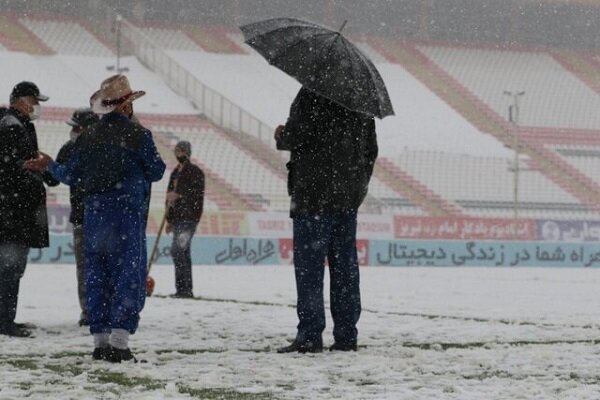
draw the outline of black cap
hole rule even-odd
[[[99,116],[92,111],[91,108],[79,108],[74,111],[72,116],[70,120],[66,121],[66,125],[67,124],[73,127],[86,127],[94,124],[99,121]]]
[[[11,101],[20,97],[33,96],[39,101],[48,101],[49,97],[41,94],[39,88],[34,83],[27,81],[23,81],[14,86],[10,96]]]

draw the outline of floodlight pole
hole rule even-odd
[[[121,49],[121,30],[122,16],[119,14],[117,14],[115,20],[116,45],[116,65],[107,66],[107,70],[111,71],[115,71],[120,74],[120,73],[129,71],[128,67],[120,67]]]
[[[519,105],[519,98],[524,95],[526,91],[517,91],[513,92],[504,90],[504,95],[512,97],[512,103],[508,109],[508,117],[514,145],[514,169],[513,192],[514,197],[513,200],[513,205],[515,237],[517,237],[517,232],[519,201],[519,178],[520,168],[519,151],[518,134],[519,114],[520,110]]]

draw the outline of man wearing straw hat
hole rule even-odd
[[[26,167],[33,169],[48,169],[55,178],[69,185],[77,182],[84,187],[84,230],[85,282],[88,306],[88,320],[94,340],[93,359],[115,362],[136,360],[128,346],[129,335],[135,333],[139,320],[139,314],[144,306],[146,290],[146,275],[144,239],[146,203],[149,183],[162,179],[165,166],[152,139],[150,131],[131,121],[134,101],[144,95],[144,91],[132,91],[125,75],[115,75],[102,82],[100,89],[91,96],[90,103],[92,111],[103,116],[90,133],[82,136],[77,150],[66,164],[59,164],[42,152],[37,159],[26,161]]]

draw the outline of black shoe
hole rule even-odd
[[[110,362],[116,363],[120,363],[123,361],[129,361],[133,360],[134,363],[137,363],[137,359],[134,356],[129,348],[125,349],[121,349],[111,346],[106,360]]]
[[[357,344],[355,343],[346,344],[342,343],[337,343],[337,342],[332,345],[329,348],[330,351],[357,351]]]
[[[32,332],[25,328],[23,324],[8,323],[0,326],[0,334],[15,337],[27,338],[32,336]]]
[[[303,353],[321,353],[323,350],[322,343],[318,343],[308,342],[301,343],[297,341],[293,341],[290,345],[277,349],[277,353],[283,354],[284,353],[290,353],[294,352]]]
[[[81,318],[78,322],[78,324],[80,327],[85,326],[89,326],[89,322],[87,318]]]
[[[34,324],[30,323],[16,323],[16,322],[13,324],[19,328],[21,328],[29,330],[35,329],[38,327]]]
[[[92,356],[94,360],[108,360],[109,355],[111,351],[111,347],[99,347],[94,349]]]
[[[172,295],[169,297],[174,298],[187,299],[194,298],[194,297],[193,293],[176,293]]]

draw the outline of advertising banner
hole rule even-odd
[[[394,239],[394,217],[390,215],[359,214],[357,220],[357,238],[362,239]]]
[[[536,220],[519,219],[517,223],[511,219],[465,217],[435,217],[401,216],[395,215],[394,220],[394,230],[396,239],[446,239],[463,240],[467,239],[476,240],[536,240],[537,234]]]
[[[600,242],[600,221],[571,221],[549,220],[537,220],[537,236],[539,240],[548,241],[581,242]]]
[[[69,221],[70,211],[70,207],[59,207],[48,207],[48,222],[49,232],[52,234],[59,234],[72,233],[72,225]]]
[[[357,238],[373,240],[411,239],[418,240],[497,240],[571,242],[600,242],[600,220],[546,220],[520,219],[516,222],[510,218],[443,217],[359,214],[357,224]],[[234,212],[205,212],[197,230],[198,235],[207,236],[269,238],[288,239],[293,236],[293,223],[287,212]],[[63,206],[48,206],[48,220],[50,232],[58,235],[72,232],[72,227],[68,220],[71,208]],[[163,209],[150,209],[147,230],[148,234],[156,234],[164,213]]]
[[[432,241],[409,240],[405,241],[370,241],[370,257],[369,264],[377,266],[434,266],[515,267],[519,266],[542,267],[595,267],[600,266],[600,250],[597,245],[583,244],[535,242],[491,241]]]
[[[191,249],[193,264],[200,265],[275,265],[281,264],[279,253],[279,243],[277,239],[262,239],[238,237],[194,237]],[[75,262],[72,239],[72,235],[51,235],[49,248],[39,249],[31,249],[29,256],[29,262],[51,264],[74,264]],[[172,236],[163,236],[160,241],[155,259],[156,264],[172,264],[171,251]],[[152,235],[147,238],[147,253],[149,258],[156,237]]]
[[[487,241],[375,240],[366,240],[360,239],[356,241],[360,266],[436,266],[513,267],[524,266],[547,267],[600,267],[600,247],[593,243]],[[293,239],[230,237],[195,237],[192,243],[192,260],[195,265],[293,265]],[[28,260],[34,263],[57,264],[75,264],[72,235],[51,235],[51,247],[44,249],[31,249]],[[172,264],[171,253],[171,236],[162,236],[155,260],[156,264]],[[148,255],[154,243],[154,236],[149,236],[148,241]]]
[[[293,233],[293,223],[288,213],[255,212],[254,212],[247,215],[250,236],[255,237],[291,238]]]

